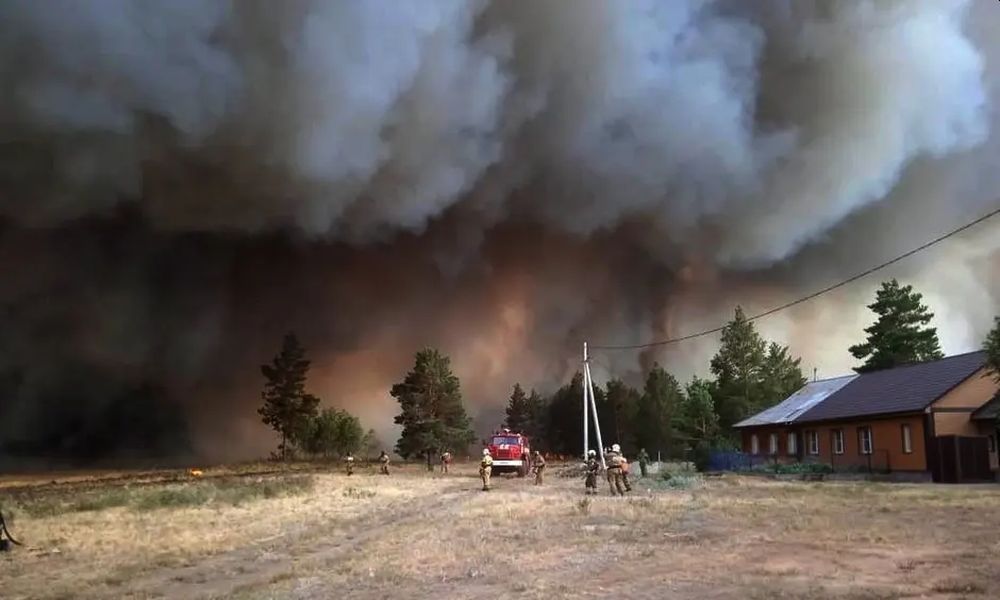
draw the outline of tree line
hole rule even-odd
[[[699,448],[736,446],[732,426],[744,418],[779,403],[806,383],[799,360],[785,346],[763,339],[741,307],[736,307],[733,318],[723,327],[719,349],[709,362],[710,379],[695,377],[683,383],[661,365],[653,365],[637,388],[617,377],[593,389],[604,440],[618,442],[628,454],[642,449],[665,458],[684,456]],[[381,445],[371,428],[366,433],[357,418],[340,409],[319,410],[320,400],[305,390],[309,361],[295,335],[289,333],[274,361],[260,368],[265,379],[260,416],[280,435],[277,457],[286,458],[291,454],[334,457],[360,451],[377,452]],[[394,451],[404,458],[428,457],[445,450],[461,454],[477,439],[464,406],[460,381],[452,371],[449,358],[436,349],[419,350],[412,369],[389,391],[401,408],[394,421],[402,429]],[[882,283],[870,308],[878,318],[865,331],[865,341],[847,349],[862,362],[855,370],[862,373],[943,357],[935,328],[929,326],[933,316],[917,291],[894,280]],[[546,395],[514,383],[506,408],[504,426],[530,436],[533,447],[556,454],[577,455],[581,453],[583,374],[577,371],[565,385]],[[984,344],[992,374],[1000,381],[1000,315]]]

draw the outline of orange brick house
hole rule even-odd
[[[911,474],[918,478],[932,478],[936,481],[976,481],[996,478],[998,470],[997,436],[1000,411],[1000,385],[985,372],[985,352],[972,352],[939,360],[809,383],[783,402],[736,424],[741,433],[743,452],[779,462],[812,461],[829,464],[837,470],[863,470]]]

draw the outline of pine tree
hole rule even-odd
[[[637,402],[635,433],[637,445],[650,452],[663,451],[669,456],[673,450],[673,430],[675,413],[682,400],[683,393],[677,379],[658,365],[654,365],[647,377],[643,391]]]
[[[711,442],[719,434],[719,420],[715,410],[712,394],[712,385],[709,381],[695,377],[686,387],[686,392],[679,411],[679,429],[693,446],[701,442]]]
[[[281,437],[279,449],[282,460],[286,458],[289,443],[296,441],[296,435],[302,433],[310,418],[316,416],[319,398],[306,393],[305,388],[310,362],[305,355],[305,351],[293,333],[288,333],[284,338],[281,352],[273,359],[271,364],[261,365],[261,371],[266,380],[262,394],[263,406],[258,410],[263,422],[273,428]]]
[[[602,423],[608,427],[608,431],[614,433],[614,438],[627,453],[637,450],[634,429],[636,414],[640,399],[639,392],[619,379],[613,379],[607,383],[606,400],[608,406],[609,418],[605,420],[602,416]]]
[[[922,295],[913,291],[912,286],[901,286],[895,278],[888,282],[883,282],[876,294],[876,301],[867,307],[878,315],[877,321],[865,330],[867,338],[865,343],[852,346],[848,349],[854,357],[866,361],[854,371],[861,373],[891,368],[903,364],[943,358],[935,328],[927,326],[933,317],[927,306],[921,304]]]
[[[548,407],[545,399],[533,388],[526,399],[526,411],[528,419],[525,428],[525,432],[528,436],[531,443],[532,447],[541,450],[548,450],[548,445],[545,424],[546,416]]]
[[[987,367],[989,372],[999,384],[1000,382],[1000,316],[996,316],[994,322],[994,327],[988,334],[984,342],[983,348],[987,355]]]
[[[754,399],[756,404],[751,408],[754,412],[768,408],[782,402],[806,383],[800,368],[801,358],[792,358],[787,347],[771,342],[768,347],[761,372],[761,385],[760,392]]]
[[[583,374],[577,371],[568,384],[558,389],[551,397],[546,407],[545,430],[545,444],[550,451],[560,454],[578,456],[582,455],[582,436],[583,418],[582,414],[583,392]],[[599,408],[605,403],[605,393],[599,385],[594,385],[595,402]],[[597,448],[594,425],[590,422],[590,443],[592,448]],[[588,412],[588,419],[592,420],[592,414]],[[603,429],[601,435],[607,435]],[[610,444],[606,438],[604,442]]]
[[[525,433],[531,417],[527,397],[519,383],[516,383],[511,394],[506,410],[505,426],[515,432]]]
[[[416,354],[415,365],[402,382],[393,386],[390,393],[400,404],[401,412],[393,421],[404,428],[396,445],[397,454],[405,458],[426,454],[431,455],[447,448],[456,451],[463,451],[474,441],[475,436],[463,405],[459,379],[451,371],[449,358],[434,349],[425,349]]]
[[[716,396],[715,403],[721,426],[726,429],[750,414],[757,403],[756,398],[760,391],[758,384],[762,377],[766,355],[766,343],[756,331],[753,323],[747,319],[743,310],[738,306],[735,310],[734,319],[723,328],[720,350],[711,360],[710,367],[717,380]]]

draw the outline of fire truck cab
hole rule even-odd
[[[496,431],[488,442],[487,446],[493,459],[492,467],[494,473],[516,473],[520,477],[526,476],[530,468],[531,451],[528,438],[522,434],[513,432],[506,428]]]

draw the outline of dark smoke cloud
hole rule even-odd
[[[814,1],[476,2],[53,1],[0,3],[0,316],[0,451],[14,457],[243,456],[272,443],[254,415],[259,387],[256,366],[272,354],[285,330],[296,329],[316,359],[315,390],[330,403],[349,407],[390,438],[388,385],[403,374],[415,349],[431,343],[450,352],[483,427],[492,422],[512,380],[551,388],[574,368],[582,338],[625,344],[716,325],[738,301],[762,309],[907,249],[994,206],[997,79],[996,6],[957,0]],[[966,349],[997,306],[996,236],[982,233],[895,272],[924,284],[940,315],[946,348]],[[869,287],[859,286],[762,323],[764,330],[827,371],[849,367],[844,350],[861,329]],[[601,375],[630,375],[657,359],[684,375],[702,370],[715,341],[707,338],[679,348],[601,356]]]

